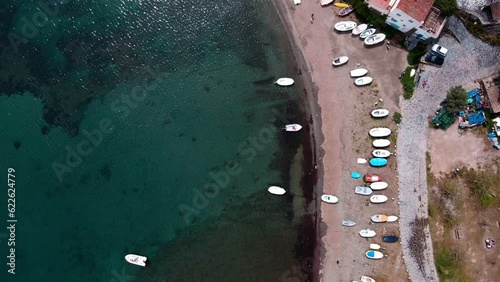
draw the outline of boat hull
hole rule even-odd
[[[382,180],[382,178],[380,176],[371,174],[367,174],[366,176],[365,174],[365,181],[368,182],[378,182]]]
[[[371,259],[379,259],[383,258],[383,254],[382,253],[378,251],[371,250],[366,252],[366,257],[367,257]]]
[[[381,149],[377,149],[379,150],[374,150],[372,153],[373,156],[377,158],[386,158],[390,156],[391,155],[390,151]]]
[[[357,158],[357,163],[360,164],[366,164],[367,162],[367,160],[363,158]]]
[[[385,117],[389,115],[389,110],[385,109],[376,109],[371,112],[371,116],[375,118],[380,118]]]
[[[357,179],[361,177],[361,174],[358,172],[351,172],[351,178],[356,179]]]
[[[398,217],[396,216],[388,216],[387,218],[387,222],[396,222],[398,219]]]
[[[355,28],[352,30],[352,34],[355,35],[359,35],[367,29],[368,25],[366,24],[361,24],[359,25]]]
[[[326,6],[332,3],[333,2],[335,1],[333,0],[321,0],[320,2],[321,6]]]
[[[347,227],[351,227],[356,225],[356,222],[355,222],[351,220],[342,220],[342,225]]]
[[[279,78],[275,83],[279,85],[280,86],[284,86],[284,87],[293,85],[294,84],[294,80],[291,78]]]
[[[349,4],[343,3],[334,3],[333,5],[340,8],[345,8],[349,6]]]
[[[374,34],[366,38],[365,37],[364,44],[368,46],[369,46],[378,44],[384,41],[386,37],[386,35],[382,33],[377,33],[379,34]]]
[[[286,193],[286,190],[284,188],[276,186],[271,186],[268,188],[268,192],[275,195],[282,195]]]
[[[387,222],[387,218],[389,218],[385,215],[381,214],[377,214],[370,217],[370,218],[372,222],[378,223],[382,223]]]
[[[377,127],[379,128],[374,128],[370,129],[369,134],[372,137],[378,138],[382,137],[386,137],[390,135],[392,132],[389,128]]]
[[[340,66],[347,63],[349,59],[347,56],[341,56],[336,58],[332,61],[332,65],[335,66]]]
[[[385,235],[382,237],[382,241],[388,243],[394,243],[398,241],[400,239],[396,236],[392,235]]]
[[[371,158],[369,162],[371,166],[376,167],[381,167],[387,165],[388,162],[387,159],[383,158]]]
[[[364,76],[366,77],[357,78],[354,83],[355,85],[360,86],[364,86],[370,84],[373,80],[373,78],[368,76]]]
[[[377,148],[384,148],[390,146],[390,141],[386,139],[378,139],[373,141],[372,145]]]
[[[326,194],[321,196],[321,199],[323,202],[333,204],[338,203],[338,198],[332,195],[328,195]]]
[[[383,195],[374,195],[370,197],[370,202],[373,203],[379,204],[384,203],[388,200],[387,196]]]
[[[360,281],[363,282],[376,282],[375,279],[372,278],[367,276],[361,276]]]
[[[371,188],[362,186],[358,186],[356,187],[355,188],[355,194],[363,195],[367,196],[372,194],[372,192]]]
[[[376,236],[376,232],[372,230],[368,229],[364,229],[366,230],[361,230],[359,233],[360,236],[364,238],[371,238]]]
[[[360,36],[361,39],[364,39],[372,35],[376,32],[376,29],[372,28],[368,29],[361,33]]]
[[[373,250],[378,250],[382,247],[380,245],[373,243],[371,244],[370,244],[369,248]]]
[[[387,182],[377,181],[379,182],[374,182],[370,184],[370,188],[375,191],[387,189],[385,188],[388,188],[388,184]]]
[[[355,22],[351,21],[341,21],[343,22],[339,22],[334,25],[334,29],[338,31],[350,31],[354,29],[357,25]]]
[[[144,267],[146,266],[147,258],[147,257],[139,255],[133,254],[128,254],[125,256],[125,260],[130,263],[136,265]]]
[[[363,68],[357,68],[359,69],[355,69],[351,71],[350,72],[350,76],[354,78],[357,77],[361,77],[367,74],[368,72],[368,70]]]
[[[302,126],[298,124],[290,124],[285,126],[285,130],[291,132],[296,132],[301,130],[302,128]]]

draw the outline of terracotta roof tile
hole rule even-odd
[[[421,22],[425,21],[425,20],[435,1],[436,0],[400,0],[400,1],[397,6],[397,8],[404,12],[418,21]]]

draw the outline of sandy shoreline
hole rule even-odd
[[[397,182],[394,170],[396,159],[391,159],[390,166],[373,171],[368,167],[355,164],[356,157],[368,157],[372,148],[365,145],[368,140],[366,132],[374,124],[367,113],[374,107],[374,103],[383,97],[384,107],[393,111],[398,109],[399,97],[401,86],[397,77],[406,65],[406,57],[404,52],[393,47],[390,51],[383,46],[368,49],[364,47],[362,41],[347,34],[338,34],[332,30],[334,23],[346,19],[337,17],[338,9],[331,6],[322,8],[318,2],[305,2],[295,7],[292,0],[273,1],[289,36],[299,68],[301,69],[310,107],[318,170],[318,181],[315,187],[317,194],[327,193],[337,195],[341,201],[336,205],[324,205],[317,199],[317,204],[320,208],[321,217],[317,218],[317,238],[318,242],[315,252],[315,272],[314,281],[347,281],[358,280],[361,274],[379,278],[396,278],[399,282],[407,279],[399,244],[387,248],[388,259],[373,262],[363,256],[370,242],[380,242],[380,235],[369,241],[358,236],[359,230],[369,228],[379,233],[394,234],[398,233],[398,224],[374,226],[370,224],[369,216],[376,213],[388,213],[399,215],[399,208],[397,204]],[[361,181],[350,179],[349,172],[355,170],[363,173],[374,172],[382,175],[392,188],[386,193],[382,193],[395,200],[379,206],[366,206],[366,198],[353,193],[354,186],[362,185]],[[349,70],[356,68],[357,64],[368,69],[376,82],[372,87],[356,88],[349,76]],[[349,65],[334,69],[331,65],[332,59],[340,54],[348,54],[350,59]],[[341,227],[342,218],[348,218],[357,221],[358,225],[352,228]],[[396,129],[388,118],[381,124]],[[314,12],[315,21],[311,24],[310,17]]]

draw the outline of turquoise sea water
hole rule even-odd
[[[302,91],[288,43],[269,3],[254,1],[80,1],[55,2],[9,1],[2,3],[2,54],[0,61],[1,168],[6,179],[8,168],[14,168],[16,181],[15,276],[9,273],[9,230],[0,232],[0,281],[278,281],[295,278],[306,282],[314,230],[303,224],[311,220],[304,211],[305,197],[277,197],[269,195],[266,190],[269,185],[291,186],[289,173],[298,146],[308,142],[307,127],[296,135],[286,135],[279,129],[285,122],[301,122]],[[145,269],[127,263],[122,259],[127,252],[147,255],[151,264]],[[291,89],[279,89],[272,81],[281,76],[297,77],[297,84]],[[8,227],[7,190],[0,196],[6,208],[0,208],[0,221]]]

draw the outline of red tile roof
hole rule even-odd
[[[398,10],[399,9],[413,18],[420,22],[426,21],[425,20],[435,1],[436,0],[400,0],[397,6]]]
[[[388,11],[390,11],[389,3],[392,1],[388,0],[369,0],[370,4],[374,5],[380,8],[384,9]]]

